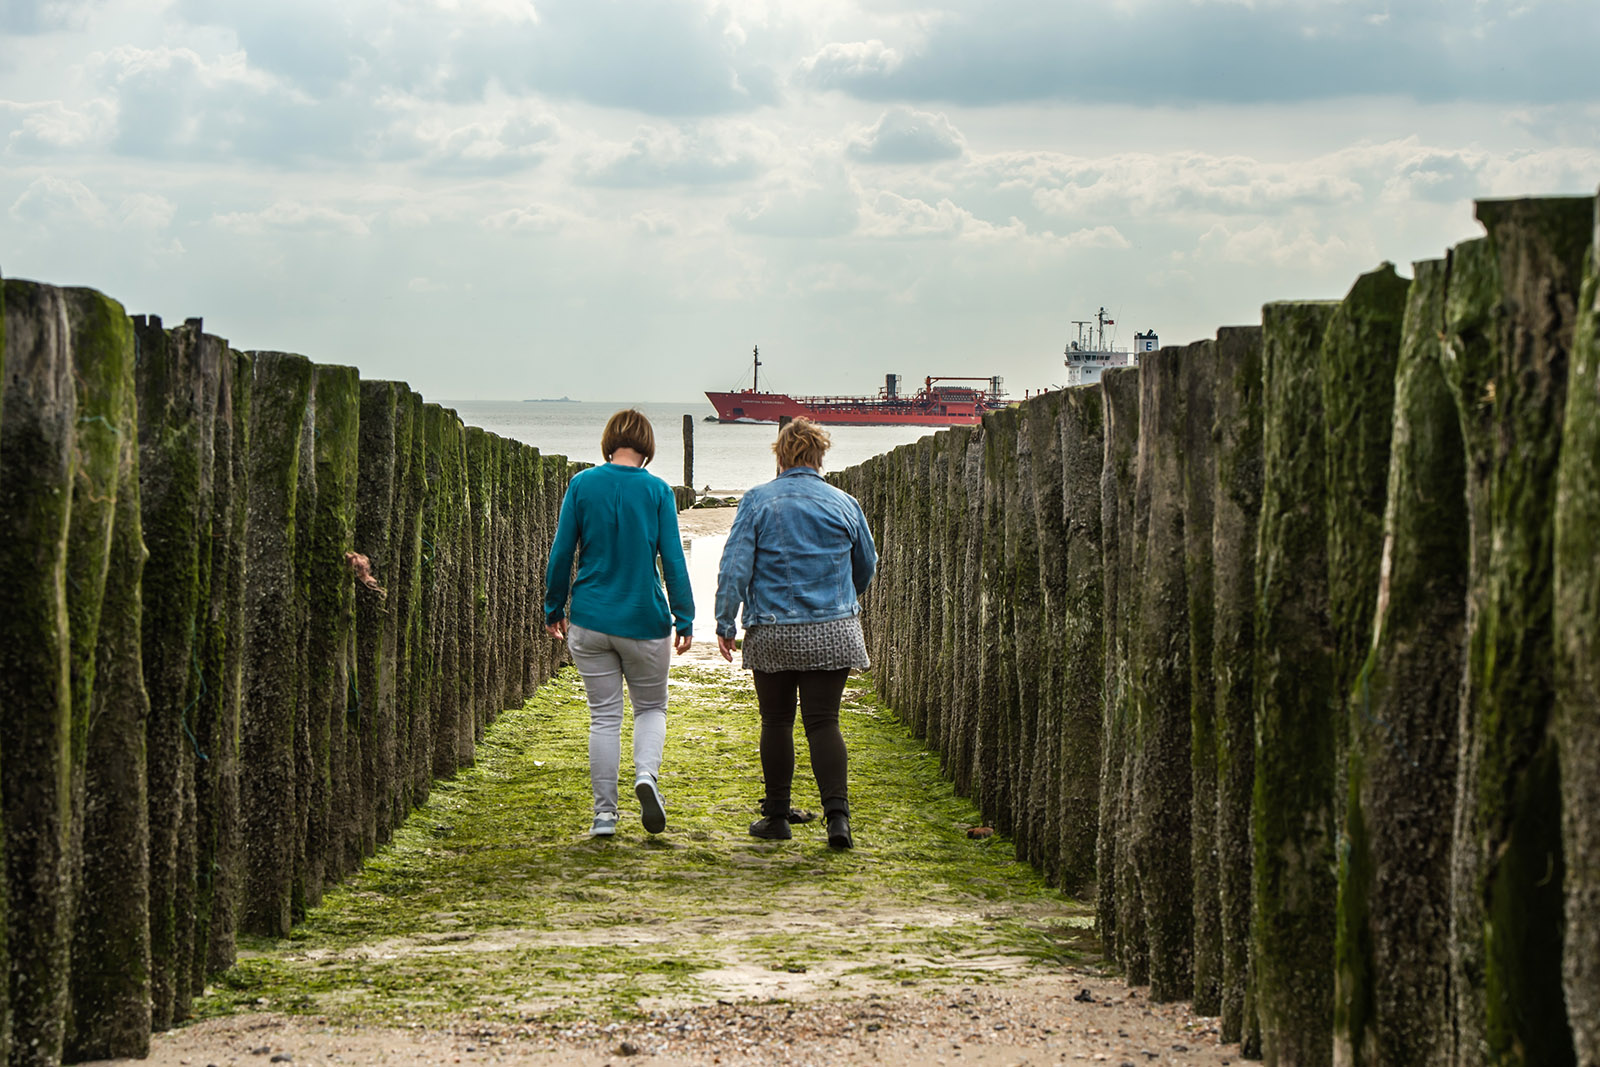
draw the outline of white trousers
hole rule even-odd
[[[634,714],[633,753],[635,775],[656,779],[659,773],[666,732],[667,678],[671,652],[671,637],[643,640],[610,635],[568,623],[567,644],[583,682],[591,716],[589,758],[595,812],[617,812],[620,759],[620,734],[624,708],[623,687],[625,681]]]

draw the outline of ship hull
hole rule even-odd
[[[884,400],[873,398],[794,398],[784,394],[744,391],[740,392],[706,392],[706,396],[716,410],[719,422],[776,424],[784,418],[805,417],[822,424],[954,426],[979,424],[983,412],[976,404],[968,401],[946,402],[935,399]]]

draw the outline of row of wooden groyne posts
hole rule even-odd
[[[565,487],[580,465],[480,430],[397,382],[360,380],[354,367],[319,365],[297,354],[235,351],[193,319],[170,330],[93,290],[3,281],[3,387],[0,402],[0,791],[5,863],[0,1037],[14,1066],[146,1054],[150,1033],[185,1017],[207,980],[232,965],[240,932],[278,936],[385,840],[437,779],[473,762],[474,744],[499,710],[518,705],[564,661],[541,627],[546,554]]]
[[[1163,349],[1089,387],[1047,394],[966,428],[941,433],[833,476],[867,508],[883,557],[865,609],[876,684],[1023,854],[1073,893],[1093,893],[1107,955],[1156,1001],[1190,1001],[1247,1054],[1285,1065],[1600,1065],[1600,230],[1592,197],[1480,202],[1485,233],[1400,277],[1387,265],[1357,279],[1344,300],[1267,304],[1260,325],[1219,330],[1214,340]]]
[[[1387,266],[1359,278],[1344,301],[1268,304],[1261,324],[1152,354],[1094,386],[1046,394],[832,476],[863,502],[881,550],[880,573],[864,604],[877,686],[1019,850],[1069,892],[1094,896],[1107,957],[1158,1000],[1190,1000],[1248,1054],[1279,1064],[1600,1064],[1600,352],[1594,199],[1482,202],[1486,232],[1402,278]],[[386,839],[435,780],[466,765],[494,713],[519,703],[563,662],[539,625],[545,555],[564,488],[579,465],[471,427],[406,387],[284,353],[235,351],[194,320],[168,330],[92,290],[3,281],[3,390],[0,399],[0,796],[5,858],[3,1042],[14,1065],[140,1054],[234,958],[239,933],[278,935]]]

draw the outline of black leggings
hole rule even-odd
[[[849,814],[847,778],[847,752],[839,725],[839,709],[849,667],[836,670],[752,672],[762,721],[760,752],[766,794],[761,811],[768,816],[786,814],[791,807],[795,757],[793,733],[797,693],[813,771],[818,784],[824,815]]]

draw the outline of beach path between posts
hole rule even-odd
[[[855,851],[831,852],[821,821],[796,826],[790,842],[763,842],[746,834],[762,792],[757,753],[759,726],[749,674],[721,663],[697,659],[673,666],[668,740],[661,782],[669,819],[665,834],[647,835],[626,788],[621,827],[614,839],[591,839],[586,710],[580,681],[570,668],[488,728],[475,765],[442,783],[355,878],[331,891],[287,939],[244,941],[238,962],[197,1001],[195,1022],[154,1037],[150,1064],[467,1063],[607,1064],[632,1055],[652,1064],[827,1063],[1228,1063],[1238,1052],[1216,1044],[1215,1020],[1193,1018],[1179,1005],[1155,1006],[1101,972],[1089,905],[1064,898],[1016,858],[1005,836],[968,837],[978,815],[939,774],[939,762],[874,698],[865,678],[853,677],[840,716],[850,752]],[[796,805],[817,807],[803,736],[797,739]],[[623,778],[631,772],[625,725]]]

